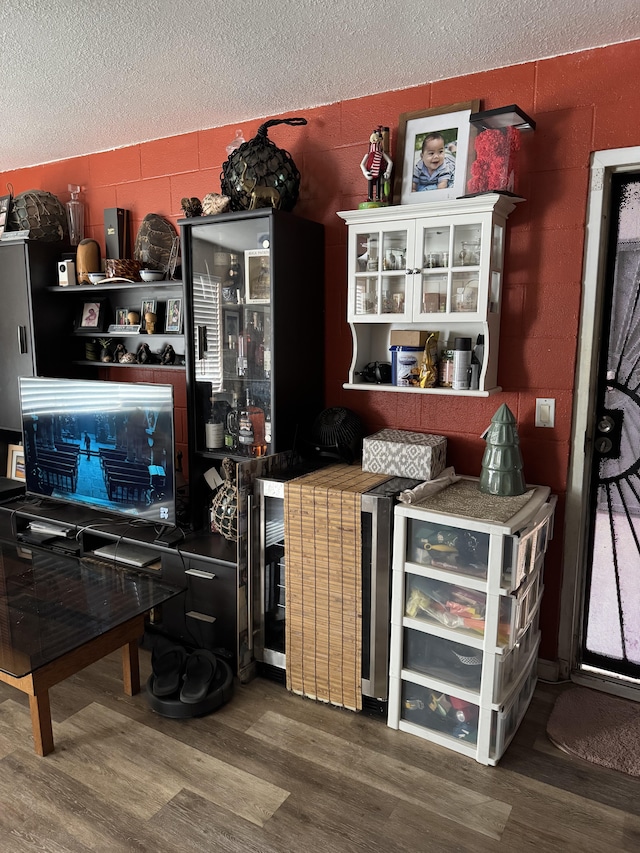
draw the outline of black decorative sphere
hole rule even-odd
[[[277,124],[306,125],[306,118],[293,118],[269,121],[260,126],[254,138],[242,144],[234,150],[223,164],[221,176],[221,192],[230,198],[230,209],[235,211],[268,206],[288,211],[292,211],[299,197],[300,175],[290,154],[285,150],[277,147],[267,136],[268,128]]]
[[[28,230],[30,239],[52,242],[68,239],[68,226],[65,208],[56,196],[48,192],[40,190],[28,190],[18,195],[13,199],[7,221],[7,231]]]

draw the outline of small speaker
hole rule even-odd
[[[59,262],[58,263],[58,280],[60,286],[76,285],[76,273],[75,262],[68,260],[64,260]]]

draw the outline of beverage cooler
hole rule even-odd
[[[416,487],[420,480],[393,477],[361,495],[362,567],[362,660],[361,664],[363,708],[380,713],[386,713],[388,688],[392,548],[394,509],[400,491]],[[261,674],[284,681],[286,669],[285,627],[286,623],[285,590],[285,484],[297,475],[292,471],[284,475],[257,478],[254,483],[251,546],[252,585],[250,622],[253,626],[253,652]]]

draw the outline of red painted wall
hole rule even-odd
[[[480,436],[501,403],[507,403],[517,418],[527,481],[550,485],[559,496],[556,531],[547,561],[542,619],[542,658],[556,657],[562,561],[565,493],[567,478],[590,157],[592,151],[640,144],[640,90],[637,85],[640,40],[301,111],[308,121],[306,128],[275,127],[269,131],[274,143],[290,151],[303,178],[296,213],[323,222],[326,227],[326,406],[344,405],[360,413],[370,433],[385,426],[446,434],[450,461],[459,473],[478,475],[485,443]],[[351,358],[351,336],[346,317],[346,227],[335,211],[353,208],[366,197],[366,184],[358,167],[374,125],[390,125],[393,157],[400,113],[479,98],[485,110],[516,102],[538,122],[536,132],[522,136],[519,191],[527,200],[509,217],[498,378],[504,393],[488,398],[470,399],[347,391],[342,388]],[[87,233],[104,245],[103,209],[118,206],[131,210],[134,237],[143,216],[152,211],[176,221],[181,215],[180,198],[220,191],[219,174],[236,126],[199,131],[112,151],[0,174],[0,185],[11,182],[14,194],[33,188],[48,190],[66,202],[68,182],[86,185]],[[536,396],[556,398],[556,427],[550,431],[533,427]],[[178,390],[179,440],[184,444],[184,388]],[[305,294],[303,272],[299,281],[304,309],[313,310],[314,294]],[[262,119],[241,124],[245,139],[253,137]],[[301,377],[301,383],[313,381],[313,377]]]

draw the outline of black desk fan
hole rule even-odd
[[[345,407],[332,407],[321,412],[314,422],[312,429],[312,443],[316,452],[321,456],[339,459],[347,464],[351,464],[362,455],[363,425],[357,414]]]

